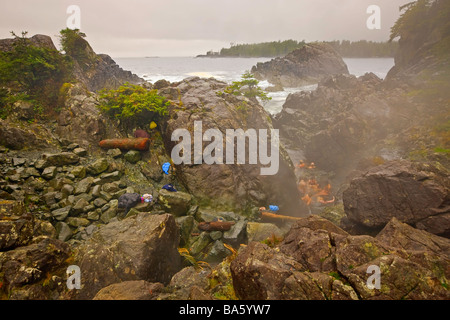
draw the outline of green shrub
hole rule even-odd
[[[27,32],[22,32],[21,38],[13,32],[11,34],[16,38],[11,51],[0,51],[0,88],[9,88],[9,90],[3,92],[0,98],[2,105],[2,109],[7,108],[12,100],[21,100],[13,98],[19,94],[22,100],[26,100],[33,101],[40,105],[44,105],[50,108],[56,106],[59,93],[59,89],[62,84],[69,81],[71,73],[71,59],[62,55],[57,50],[43,47],[38,47],[32,44],[30,39],[26,38]]]
[[[129,128],[138,126],[143,127],[147,125],[156,118],[164,116],[168,114],[167,108],[170,104],[165,98],[157,94],[157,90],[148,90],[140,86],[127,83],[115,90],[100,90],[99,95],[100,103],[99,108],[104,114],[111,118],[119,120],[121,125],[127,130]]]
[[[244,96],[250,99],[254,99],[258,98],[264,102],[271,100],[271,97],[268,97],[266,92],[258,86],[259,82],[248,70],[242,76],[240,81],[235,81],[222,92],[216,93],[221,96],[225,93],[232,94],[236,96]]]
[[[86,34],[77,29],[72,30],[72,29],[67,28],[60,31],[60,43],[63,51],[69,56],[78,62],[82,68],[86,69],[96,58],[95,54],[87,41],[85,40]]]

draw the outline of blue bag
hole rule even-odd
[[[177,192],[177,191],[172,184],[167,184],[162,187],[162,188],[172,192]]]
[[[279,211],[279,207],[275,205],[270,205],[269,207],[270,211],[275,212]]]
[[[169,162],[167,162],[163,164],[162,167],[163,172],[168,175],[169,173],[170,166],[171,166]]]

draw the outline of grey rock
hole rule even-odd
[[[133,164],[137,163],[141,158],[141,155],[139,151],[135,150],[129,150],[124,156],[125,160]]]
[[[98,208],[102,207],[103,206],[107,203],[107,201],[101,198],[96,198],[98,199],[95,199],[93,203],[95,207],[96,206]]]
[[[22,166],[26,163],[26,159],[24,158],[15,158],[17,157],[13,158],[13,166],[17,167],[18,166]]]
[[[96,221],[100,219],[101,210],[100,209],[96,209],[98,210],[88,212],[87,215],[87,219],[92,221]]]
[[[77,195],[81,194],[82,193],[88,193],[93,183],[94,179],[93,177],[87,177],[80,181],[76,184],[74,194]]]
[[[87,150],[83,148],[76,148],[73,150],[73,154],[74,153],[77,155],[81,157],[83,157],[87,155]]]
[[[101,158],[88,165],[86,168],[87,172],[92,175],[98,175],[103,172],[107,170],[109,166],[109,163],[107,159],[105,158]]]
[[[122,154],[121,150],[117,148],[113,149],[108,150],[107,155],[113,157],[113,158],[117,158],[121,156]]]
[[[103,173],[100,177],[99,185],[100,184],[110,183],[115,181],[119,181],[122,175],[121,174],[119,171],[114,171],[110,173]]]
[[[72,207],[71,206],[67,206],[56,210],[51,211],[52,215],[56,220],[61,221],[65,220],[69,215],[71,211]]]
[[[68,196],[73,194],[74,190],[74,187],[73,186],[69,184],[65,184],[61,189],[61,194],[62,192],[63,196],[67,198]]]
[[[228,244],[234,247],[238,247],[241,244],[247,243],[247,234],[246,229],[247,225],[247,221],[243,220],[239,220],[232,226],[230,230],[224,232],[223,235],[223,242]]]
[[[176,216],[180,216],[185,215],[188,211],[191,204],[192,198],[190,194],[182,192],[171,192],[164,189],[161,189],[158,196],[159,202],[164,208],[167,212],[172,214]]]
[[[89,205],[89,202],[83,198],[80,198],[75,204],[72,209],[72,214],[75,215],[79,215],[79,214],[84,212],[86,207]]]
[[[71,172],[71,174],[72,174],[77,178],[81,179],[85,178],[86,174],[86,168],[83,166],[75,166]]]
[[[61,222],[56,223],[56,227],[55,225],[57,235],[57,239],[64,242],[69,240],[72,236],[72,231],[68,224],[60,221]]]
[[[44,169],[42,173],[42,177],[48,180],[55,178],[57,172],[57,168],[55,166],[51,166]]]
[[[214,241],[210,249],[207,254],[206,258],[205,259],[206,262],[219,262],[221,261],[229,255],[232,253],[226,248],[225,247],[222,241],[218,240]]]
[[[285,234],[284,233],[279,227],[274,224],[270,223],[248,222],[246,228],[248,240],[249,242],[254,241],[262,241],[272,236],[273,235],[277,237],[281,237]]]
[[[66,219],[66,223],[70,226],[76,228],[80,227],[81,226],[85,227],[89,225],[90,223],[90,221],[89,220],[85,218],[75,217],[69,217]]]
[[[79,156],[71,152],[61,152],[63,153],[51,154],[46,153],[42,155],[44,161],[46,161],[45,166],[46,167],[51,166],[55,166],[60,167],[64,165],[68,165],[78,163],[79,161]]]

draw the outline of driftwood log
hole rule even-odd
[[[298,217],[280,215],[271,213],[266,211],[262,211],[261,214],[263,218],[266,218],[278,220],[278,221],[282,220],[286,220],[293,221],[302,219]]]
[[[99,142],[99,146],[104,149],[113,149],[118,148],[122,150],[132,150],[145,151],[149,149],[149,144],[150,140],[147,138],[125,138],[123,139],[109,139],[103,140]]]
[[[200,222],[198,225],[198,229],[204,231],[227,231],[231,229],[231,228],[235,223],[236,222],[220,221],[213,221],[211,222]]]

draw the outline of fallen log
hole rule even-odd
[[[275,214],[266,211],[262,211],[261,213],[262,217],[279,220],[290,220],[292,221],[299,220],[302,218],[297,217],[287,216]]]
[[[200,222],[198,225],[198,229],[204,231],[227,231],[231,229],[231,228],[235,223],[236,222],[217,221],[213,221],[211,222]]]
[[[123,139],[109,139],[103,140],[99,142],[99,146],[104,149],[113,149],[118,148],[122,150],[132,150],[145,151],[149,149],[149,144],[150,140],[147,138],[125,138]]]

